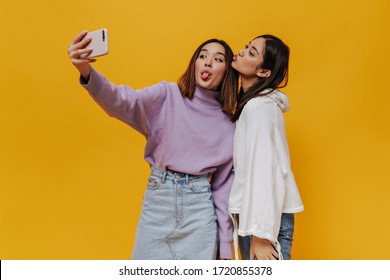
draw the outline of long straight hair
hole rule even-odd
[[[225,41],[216,39],[209,39],[201,44],[195,51],[185,72],[178,80],[178,85],[182,95],[192,100],[195,89],[196,84],[195,75],[195,65],[200,53],[204,46],[210,43],[217,43],[223,46],[225,50],[225,55],[226,65],[227,69],[223,79],[217,90],[218,90],[217,100],[221,105],[223,112],[232,117],[234,108],[236,104],[237,99],[238,81],[238,72],[232,68],[231,64],[233,59],[233,53],[230,47]]]
[[[271,76],[263,78],[259,77],[258,81],[248,89],[248,91],[244,93],[241,86],[238,97],[237,107],[233,115],[232,120],[234,121],[238,120],[243,109],[247,102],[260,95],[265,95],[270,93],[276,89],[285,87],[288,82],[288,77],[289,55],[290,51],[288,46],[280,39],[272,35],[267,34],[259,36],[253,39],[261,38],[265,38],[265,49],[263,55],[263,62],[258,68],[271,70]],[[269,92],[260,93],[269,88]]]

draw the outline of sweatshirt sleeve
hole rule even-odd
[[[253,235],[276,242],[279,231],[286,190],[286,172],[284,171],[278,156],[282,147],[278,146],[278,139],[280,133],[286,133],[281,129],[285,126],[280,126],[278,122],[283,118],[282,112],[272,100],[267,101],[259,101],[247,104],[243,114],[246,130],[246,143],[244,151],[245,155],[244,159],[246,168],[245,173],[245,191],[243,194],[240,212],[239,235]]]
[[[221,166],[218,170],[213,173],[212,186],[212,193],[217,220],[218,225],[219,245],[220,258],[232,259],[232,249],[233,229],[232,222],[229,216],[228,211],[228,201],[232,183],[233,181],[233,165],[231,161],[228,161],[225,165]]]
[[[152,125],[159,120],[159,115],[160,109],[163,105],[167,95],[168,88],[168,83],[164,82],[139,90],[135,90],[127,86],[123,85],[118,86],[112,83],[104,76],[93,68],[92,68],[89,80],[87,82],[80,78],[81,85],[85,88],[100,107],[110,116],[124,122],[142,134],[146,137],[150,134]]]

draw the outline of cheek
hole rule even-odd
[[[242,61],[238,70],[240,71],[238,72],[242,72],[246,74],[253,74],[255,73],[257,68],[257,64],[251,61]]]
[[[243,61],[242,62],[242,66],[246,68],[251,68],[253,63],[250,61],[245,60]]]
[[[198,59],[195,64],[195,72],[198,72],[200,68],[200,63]]]
[[[226,65],[220,65],[220,67],[218,67],[218,76],[223,77],[225,74],[227,70],[227,69]]]

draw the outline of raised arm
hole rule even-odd
[[[90,64],[96,61],[96,59],[82,58],[93,51],[86,46],[91,42],[91,38],[85,38],[88,32],[84,30],[73,39],[68,48],[68,52],[70,59],[81,75],[80,83],[86,89],[94,100],[105,110],[108,115],[126,123],[147,137],[151,132],[153,126],[156,122],[161,121],[160,114],[161,110],[165,104],[167,94],[171,87],[168,83],[164,82],[137,90],[124,85],[116,85],[108,80],[106,77],[94,69]]]
[[[92,52],[92,49],[85,47],[91,42],[92,38],[85,38],[88,32],[89,31],[83,31],[74,38],[70,44],[67,51],[73,65],[77,68],[81,75],[85,80],[88,80],[91,71],[91,67],[90,63],[96,62],[96,59],[82,58],[83,55],[87,55]]]

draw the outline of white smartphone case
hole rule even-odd
[[[93,50],[89,55],[82,57],[85,58],[91,58],[101,56],[108,54],[108,33],[106,28],[103,28],[98,30],[90,32],[84,37],[87,38],[92,38],[92,41],[85,48],[91,49]]]

